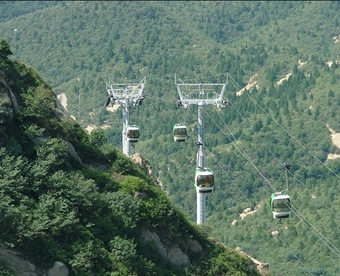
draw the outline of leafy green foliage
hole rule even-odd
[[[122,154],[121,153],[113,163],[112,168],[115,172],[123,174],[131,174],[133,170],[133,165],[132,161],[127,158]]]
[[[101,129],[96,129],[92,131],[91,131],[90,135],[90,139],[92,143],[96,145],[97,147],[101,146],[106,143],[107,139],[106,139],[104,131]]]
[[[1,260],[0,263],[0,275],[7,276],[15,276],[15,274],[12,267],[5,261]]]
[[[137,198],[119,191],[113,193],[107,193],[105,196],[107,200],[109,205],[109,209],[119,218],[119,222],[123,224],[118,228],[123,229],[123,228],[127,229],[131,229],[136,228],[140,219],[140,212],[141,204]]]
[[[2,62],[6,61],[9,57],[9,56],[13,54],[11,50],[9,45],[6,40],[2,39],[0,41],[0,58],[1,62]]]
[[[136,251],[136,244],[131,240],[123,239],[117,236],[113,239],[115,240],[110,241],[111,254],[115,262],[120,264],[131,263],[134,261],[134,258],[137,252]]]
[[[135,81],[147,75],[146,98],[141,108],[130,108],[131,121],[139,124],[142,136],[133,151],[143,154],[151,162],[155,176],[162,184],[172,202],[194,222],[196,197],[193,180],[196,156],[196,108],[192,106],[183,112],[172,103],[177,94],[172,75],[176,72],[186,82],[224,82],[227,71],[230,75],[225,96],[231,101],[231,105],[222,111],[209,107],[205,108],[205,138],[206,164],[213,169],[216,177],[215,191],[207,199],[207,224],[213,227],[208,231],[230,247],[241,246],[244,251],[264,262],[268,262],[273,273],[337,275],[339,269],[337,260],[317,235],[295,217],[287,221],[273,221],[268,210],[268,197],[273,190],[283,190],[285,185],[282,163],[288,160],[293,164],[290,191],[294,207],[338,248],[337,222],[333,217],[339,210],[337,176],[339,172],[339,162],[328,157],[340,151],[329,138],[333,131],[338,132],[338,111],[340,103],[338,92],[339,68],[336,61],[339,53],[339,2],[301,2],[297,1],[267,2],[179,2],[175,1],[155,2],[116,2],[53,3],[51,10],[31,3],[24,3],[19,7],[4,1],[0,29],[12,48],[13,55],[33,65],[55,89],[56,93],[66,93],[68,111],[77,118],[79,125],[72,121],[43,121],[43,117],[34,125],[35,118],[27,117],[21,130],[9,124],[3,116],[1,144],[13,155],[22,155],[33,161],[37,156],[30,138],[44,134],[71,142],[83,161],[95,167],[103,160],[109,172],[95,172],[67,158],[69,163],[57,168],[81,169],[86,178],[92,179],[100,190],[115,193],[120,186],[132,198],[135,192],[148,191],[149,196],[138,209],[144,220],[156,227],[166,225],[167,220],[172,222],[167,233],[175,240],[180,241],[175,229],[185,227],[178,217],[178,212],[169,206],[167,200],[148,186],[149,180],[132,163],[111,145],[121,147],[121,111],[109,112],[103,107],[106,98],[105,79],[109,77],[117,82]],[[30,77],[35,72],[16,62],[14,71],[9,60],[4,65],[11,78],[21,80],[10,85],[22,105],[21,92],[40,90],[42,82]],[[117,219],[109,218],[102,223],[99,216],[77,227],[78,232],[87,237],[103,236],[107,244],[112,239],[105,234],[111,229],[118,234]],[[171,136],[172,125],[184,120],[190,132],[187,143],[175,144]],[[81,130],[89,124],[105,127],[105,135],[109,144],[102,145],[102,132],[89,137]],[[142,259],[138,271],[154,273],[156,260],[148,256],[148,260]],[[102,204],[101,215],[110,213],[107,199],[97,196],[96,201]],[[239,216],[246,207],[257,212],[241,220]],[[227,258],[221,257],[213,263],[224,271]],[[254,81],[254,86],[239,96],[234,93]],[[60,160],[65,160],[65,156],[55,148],[50,158],[60,154]],[[124,266],[117,273],[133,274],[132,270]],[[93,232],[91,224],[99,225],[105,230]],[[279,238],[271,234],[274,229],[279,231]],[[132,236],[125,238],[130,242],[136,237],[130,232]],[[212,271],[211,262],[207,262],[206,268]],[[195,274],[203,274],[199,266]],[[119,221],[119,225],[130,224],[125,221]],[[90,208],[85,210],[87,214],[94,211]],[[103,155],[97,153],[99,145]],[[12,211],[11,216],[16,217],[17,213]],[[40,194],[34,194],[35,201]]]
[[[103,132],[95,132],[92,136],[87,134],[73,120],[64,118],[56,109],[56,97],[48,85],[30,68],[21,63],[13,62],[7,65],[11,67],[4,79],[4,84],[13,83],[13,87],[6,87],[8,93],[11,88],[18,100],[18,107],[11,106],[14,111],[12,116],[4,114],[0,129],[6,129],[6,135],[2,136],[0,151],[0,193],[2,201],[0,205],[1,226],[0,231],[0,239],[42,268],[50,268],[55,260],[63,261],[70,269],[70,275],[180,275],[197,275],[196,270],[200,272],[210,270],[193,257],[192,262],[194,269],[170,266],[169,261],[152,251],[147,251],[153,246],[143,241],[142,230],[147,229],[161,236],[165,245],[176,243],[183,249],[188,250],[187,239],[197,240],[207,253],[211,251],[210,244],[206,237],[197,231],[183,215],[175,209],[164,193],[153,184],[150,177],[145,175],[140,168],[121,152],[111,146],[104,145]],[[11,268],[1,262],[0,271],[3,275],[13,275]],[[201,252],[189,256],[202,256]],[[211,256],[216,259],[220,254]],[[146,194],[144,198],[137,195]]]
[[[25,108],[22,112],[24,117],[34,117],[37,119],[39,119],[51,117],[52,113],[52,108],[54,107],[55,103],[55,98],[53,92],[47,93],[44,87],[39,86],[41,87],[33,88],[29,88],[25,94],[22,94],[23,99],[25,104]]]

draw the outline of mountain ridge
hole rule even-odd
[[[105,84],[108,78],[117,82],[132,81],[147,77],[146,90],[147,97],[140,108],[131,110],[131,122],[138,124],[141,130],[141,138],[133,150],[143,154],[153,166],[155,177],[160,180],[169,199],[194,222],[196,212],[195,208],[196,196],[193,181],[196,156],[196,107],[191,107],[184,111],[175,105],[177,94],[173,77],[175,73],[186,83],[219,83],[225,81],[226,73],[230,76],[225,94],[232,104],[226,109],[220,110],[212,106],[205,108],[205,135],[206,163],[214,172],[216,181],[215,190],[207,199],[207,228],[225,244],[233,248],[241,247],[244,252],[264,262],[268,262],[274,274],[317,275],[333,275],[337,274],[338,223],[336,219],[339,208],[338,191],[339,159],[328,159],[329,154],[340,154],[339,148],[333,144],[327,124],[338,134],[339,80],[339,43],[335,43],[340,32],[338,16],[339,2],[282,1],[278,2],[174,2],[58,3],[56,10],[52,6],[41,15],[37,12],[27,20],[23,17],[0,24],[0,29],[16,55],[44,73],[44,78],[55,87],[56,94],[66,93],[69,112],[85,130],[88,125],[111,126],[103,131],[108,143],[119,148],[121,144],[121,111],[110,112],[104,108],[107,95]],[[289,221],[272,220],[268,204],[269,195],[285,186],[284,168],[282,164],[288,160],[292,165],[289,191],[295,212]],[[173,143],[172,126],[180,121],[186,123],[189,131],[188,141],[184,144]],[[232,225],[233,221],[248,208],[257,212]],[[256,73],[256,85],[244,91],[240,98],[235,94],[247,85]],[[55,34],[47,30],[53,25],[57,26]],[[289,79],[277,83],[290,73]],[[55,18],[62,19],[63,24],[58,24]],[[98,128],[94,134],[102,131]]]

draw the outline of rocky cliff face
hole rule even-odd
[[[157,246],[160,255],[168,260],[168,262],[172,265],[180,267],[181,266],[187,266],[191,265],[190,260],[187,254],[180,248],[178,244],[170,244],[166,245],[162,243],[157,233],[149,231],[148,229],[143,229],[141,237],[144,242],[151,242]],[[186,243],[187,250],[193,252],[198,253],[202,252],[202,246],[196,241],[188,239]]]
[[[7,247],[3,244],[0,244],[0,261],[12,270],[15,275],[22,276],[69,276],[69,270],[67,266],[60,262],[56,261],[53,267],[46,269],[42,269],[36,268],[33,264],[26,260],[17,252]],[[191,265],[188,255],[180,248],[178,244],[164,244],[159,238],[158,234],[147,229],[143,229],[141,236],[141,241],[147,243],[151,242],[156,245],[160,253],[170,264],[178,267]],[[6,116],[13,117],[15,110],[19,108],[14,94],[4,80],[0,78],[0,99],[2,99],[0,106]],[[154,182],[155,186],[160,187],[159,183],[153,174],[150,162],[140,154],[138,152],[131,157],[132,161],[140,165],[145,174],[149,175]],[[186,246],[186,251],[202,252],[202,246],[196,241],[192,240],[188,240]],[[57,99],[56,112],[62,117],[67,117],[65,110]],[[81,164],[81,161],[73,147],[70,143],[68,143],[69,153],[77,159]],[[143,199],[143,197],[148,197],[148,195],[142,194],[138,194],[137,196]],[[42,137],[34,142],[39,144],[44,137]]]
[[[18,109],[18,104],[14,95],[10,88],[7,84],[4,79],[0,77],[0,93],[1,105],[2,113],[3,111],[7,117],[8,115],[11,119],[14,115],[13,109]]]
[[[161,185],[154,175],[152,171],[152,167],[150,163],[144,156],[139,153],[136,153],[130,157],[133,162],[139,165],[145,174],[150,176],[154,183],[156,187],[161,187]]]
[[[20,276],[69,276],[69,270],[63,263],[56,261],[52,267],[44,270],[36,268],[33,264],[21,257],[20,253],[17,252],[5,246],[4,244],[0,243],[0,261],[12,270],[15,275]]]
[[[15,275],[22,276],[69,276],[69,270],[63,263],[56,261],[52,267],[48,269],[41,269],[37,268],[31,263],[23,258],[20,253],[15,251],[1,243],[0,244],[0,265],[5,267],[12,271]],[[14,117],[15,112],[19,107],[15,96],[10,87],[3,78],[0,77],[0,112],[6,117],[10,119]],[[59,108],[58,113],[62,114],[63,110]],[[73,147],[72,145],[68,146],[72,149]],[[40,141],[35,141],[38,143]]]

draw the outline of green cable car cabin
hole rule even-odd
[[[270,198],[270,208],[274,219],[278,219],[289,218],[291,217],[291,200],[289,195],[278,193],[273,193]]]
[[[196,191],[200,193],[211,193],[213,189],[214,185],[214,176],[212,170],[211,170],[207,168],[196,168],[195,177],[195,183]]]
[[[134,143],[138,142],[140,134],[140,132],[138,126],[134,125],[128,125],[126,129],[126,136],[128,141],[132,143]]]
[[[173,133],[174,141],[177,142],[182,142],[186,141],[187,135],[187,127],[185,125],[181,124],[175,124],[173,128]]]

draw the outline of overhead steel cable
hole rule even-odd
[[[268,116],[287,134],[300,146],[305,150],[318,161],[321,165],[325,167],[335,176],[339,179],[340,179],[340,176],[337,174],[330,168],[325,164],[316,156],[300,142],[288,131],[274,118],[261,106],[255,101],[247,91],[246,88],[244,91],[243,89],[243,94],[245,94],[251,99],[253,103],[257,106]],[[242,88],[230,75],[229,77],[238,87],[242,89]]]
[[[294,207],[292,206],[290,207],[292,211],[307,228],[311,230],[319,239],[321,241],[338,257],[340,257],[340,250],[330,241],[311,223],[301,215],[301,213]],[[272,189],[275,193],[276,189],[275,188],[270,182],[260,171],[254,163],[250,158],[246,152],[242,150],[231,140],[228,137],[225,133],[212,117],[211,117],[209,113],[205,111],[207,115],[212,121],[220,130],[225,136],[241,154],[253,167]],[[235,141],[236,139],[226,124],[225,125]]]
[[[248,202],[252,208],[256,209],[256,206],[252,206],[252,204],[250,200],[248,198],[239,188],[233,181],[229,174],[223,168],[219,162],[213,157],[212,157],[215,163],[219,166],[222,171],[229,179],[232,184],[242,195]],[[311,275],[313,275],[313,273],[307,268],[303,262],[294,252],[289,246],[281,237],[279,234],[276,234],[276,237],[287,247],[290,252],[294,256],[296,260],[298,260],[302,267]],[[270,227],[271,231],[274,232],[275,230],[269,222],[260,214],[257,214],[261,217],[262,221],[263,222]]]
[[[271,154],[274,158],[275,159],[279,161],[279,160],[272,150],[268,147],[266,142],[258,135],[257,136],[254,130],[253,132],[256,138],[258,138],[261,142]],[[250,124],[247,119],[244,118],[240,112],[232,102],[230,102],[230,104],[235,110],[242,120],[245,121],[250,127]],[[295,181],[296,181],[303,186],[306,186],[291,172],[293,171],[288,170],[289,175],[293,177]],[[334,210],[329,206],[324,203],[322,203],[325,208],[326,208],[338,218],[339,218]],[[215,109],[216,111],[219,116],[219,117],[223,122],[223,119],[219,113],[217,111],[215,107]]]

